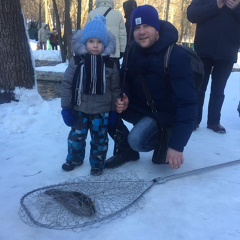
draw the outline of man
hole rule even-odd
[[[48,36],[54,32],[52,31],[50,31],[49,28],[48,24],[43,23],[42,26],[43,27],[39,29],[38,34],[38,39],[40,43],[40,48],[44,50],[47,50],[47,44]]]
[[[202,119],[202,111],[204,103],[205,94],[209,80],[210,74],[212,79],[210,97],[208,107],[208,112],[207,127],[217,133],[226,133],[225,128],[220,124],[221,110],[224,100],[224,90],[228,79],[231,73],[234,64],[237,60],[237,55],[240,44],[240,8],[239,4],[240,0],[193,0],[187,10],[187,17],[190,22],[197,24],[194,45],[195,50],[203,61],[205,74],[203,81],[197,96],[198,108],[198,115],[195,129],[197,129]]]
[[[105,16],[107,20],[106,22],[106,26],[108,30],[109,31],[114,35],[116,42],[116,49],[115,53],[111,54],[110,56],[116,63],[119,70],[120,66],[119,59],[122,58],[125,51],[127,41],[126,36],[126,30],[124,20],[122,14],[118,11],[114,9],[114,0],[96,0],[95,4],[97,8],[91,11],[90,11],[88,15],[87,22],[91,21],[94,17],[95,15],[100,14]]]
[[[165,162],[170,164],[171,168],[176,169],[180,167],[183,162],[183,151],[190,137],[196,122],[197,109],[196,96],[194,77],[194,72],[191,67],[189,56],[181,46],[175,45],[172,51],[169,64],[170,70],[170,79],[167,79],[164,74],[164,56],[169,46],[178,41],[178,33],[175,27],[171,23],[160,20],[156,9],[149,5],[142,5],[133,10],[133,14],[132,29],[135,41],[133,41],[130,47],[128,59],[124,59],[123,66],[121,69],[121,77],[124,83],[124,93],[122,99],[117,101],[116,108],[118,113],[122,112],[121,118],[134,125],[130,133],[120,120],[117,126],[115,134],[112,127],[109,130],[109,134],[117,140],[117,145],[115,151],[115,155],[106,161],[106,168],[115,168],[129,161],[136,160],[139,158],[139,151],[146,152],[157,148],[157,140],[159,133],[156,118],[147,103],[144,91],[141,84],[141,75],[143,76],[149,88],[156,107],[158,117],[162,126],[172,128],[172,133],[168,145],[167,153]],[[126,67],[126,79],[123,78]]]

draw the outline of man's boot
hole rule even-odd
[[[127,141],[127,137],[123,132],[117,131],[117,133],[114,138],[115,145],[114,146],[114,156],[113,156],[106,160],[105,164],[105,168],[116,168],[126,163],[126,162],[135,161],[139,159],[139,152],[132,150]]]

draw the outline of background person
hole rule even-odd
[[[43,23],[42,26],[43,27],[39,29],[38,34],[38,39],[40,43],[40,48],[44,50],[47,50],[47,44],[48,36],[54,32],[52,31],[50,31],[49,28],[48,24]]]
[[[56,29],[57,28],[53,28],[53,32],[54,33],[50,34],[49,39],[51,47],[52,45],[52,50],[57,50],[58,42],[58,33]]]
[[[194,44],[194,48],[202,60],[204,65],[204,69],[205,75],[201,86],[197,96],[198,106],[198,115],[195,129],[197,129],[202,119],[202,115],[205,95],[210,76],[211,74],[211,91],[208,106],[207,127],[217,133],[226,133],[225,128],[220,123],[222,106],[225,98],[224,91],[227,81],[231,73],[234,64],[237,60],[237,56],[240,45],[240,8],[239,4],[240,0],[193,0],[187,10],[187,17],[190,22],[197,24]]]
[[[87,20],[87,22],[91,21],[94,17],[95,15],[99,14],[104,15],[110,7],[110,11],[107,13],[106,18],[107,19],[106,24],[107,29],[114,35],[116,42],[116,49],[115,53],[111,53],[110,56],[116,63],[120,70],[120,66],[119,59],[122,58],[125,51],[127,41],[126,36],[126,30],[124,20],[122,14],[118,11],[114,9],[114,0],[96,0],[95,2],[96,8],[89,12]]]
[[[127,43],[129,40],[129,43],[134,39],[133,36],[131,29],[131,15],[133,11],[137,6],[137,4],[135,0],[130,0],[123,2],[123,7],[125,15],[124,17],[126,20],[125,24],[126,28],[127,36]]]

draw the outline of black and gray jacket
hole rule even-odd
[[[115,51],[115,38],[109,31],[108,36],[108,43],[101,55],[90,55],[87,51],[86,45],[80,42],[84,31],[80,30],[72,37],[72,50],[75,56],[70,61],[64,75],[61,92],[61,104],[62,108],[73,108],[74,110],[83,112],[89,114],[108,112],[115,109],[115,102],[120,96],[119,72],[115,63],[108,56]],[[94,82],[91,76],[92,72],[101,72],[101,78]],[[90,66],[91,61],[97,62],[99,67],[97,69]]]

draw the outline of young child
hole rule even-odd
[[[71,59],[68,67],[65,72],[62,84],[61,96],[62,116],[66,125],[72,127],[68,137],[68,153],[66,161],[62,166],[63,171],[71,171],[76,167],[82,165],[84,160],[87,134],[89,128],[91,136],[90,162],[92,175],[101,175],[105,165],[105,161],[108,147],[108,139],[107,130],[109,116],[109,112],[115,109],[115,104],[120,95],[119,73],[116,64],[109,57],[110,54],[115,52],[115,38],[107,29],[105,25],[106,21],[105,17],[101,15],[96,15],[93,20],[86,24],[83,30],[79,30],[72,38],[72,50],[75,56]]]

